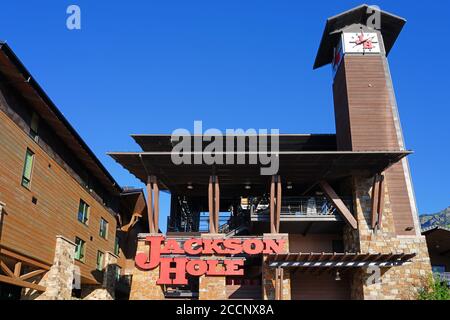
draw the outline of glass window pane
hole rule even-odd
[[[32,167],[33,167],[34,153],[27,149],[24,165],[22,179],[22,185],[26,187],[29,187],[31,181]]]

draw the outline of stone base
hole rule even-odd
[[[267,262],[267,256],[263,255],[262,270],[262,296],[263,300],[275,300],[275,268],[269,268]],[[282,285],[283,287],[283,291],[282,300],[291,300],[291,288],[290,273],[284,269],[283,276],[283,281]],[[289,241],[288,234],[264,234],[263,237],[264,240],[270,239],[285,240],[285,247],[283,248],[283,252],[288,254],[289,250]]]

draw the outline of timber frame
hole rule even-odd
[[[4,246],[0,245],[0,270],[5,274],[0,274],[0,282],[31,289],[41,292],[45,291],[47,287],[31,282],[29,282],[39,276],[44,276],[50,269],[50,265],[28,256],[24,255]],[[10,268],[7,263],[7,261],[14,261],[14,267]],[[24,265],[35,270],[24,272]]]

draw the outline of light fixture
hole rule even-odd
[[[195,188],[193,186],[190,182],[187,186],[187,189],[192,190]]]
[[[248,184],[247,183],[244,187],[246,190],[250,190],[251,188],[252,187]]]
[[[335,281],[340,281],[341,279],[339,271],[336,271]]]
[[[289,190],[293,189],[293,186],[291,182],[288,182],[287,187],[288,191]]]

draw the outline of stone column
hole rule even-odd
[[[226,286],[226,276],[208,276],[204,275],[199,277],[199,300],[222,300],[227,299]],[[202,239],[224,239],[225,235],[223,234],[213,234],[209,233],[207,234],[202,234]],[[205,259],[218,258],[218,256],[204,256],[201,258]],[[218,265],[217,268],[223,268],[223,265]]]
[[[118,256],[117,256],[111,252],[106,252],[105,257],[105,267],[103,271],[103,278],[101,286],[90,287],[86,288],[93,290],[83,299],[88,300],[115,300],[115,291],[117,268]]]
[[[75,243],[61,236],[57,236],[56,243],[54,261],[52,266],[42,282],[41,284],[46,286],[46,291],[35,299],[40,300],[70,300],[72,297],[72,292],[74,276],[74,269]]]
[[[382,220],[382,228],[375,231],[371,229],[371,191],[373,179],[368,179],[360,177],[354,177],[353,183],[354,193],[354,206],[355,216],[358,221],[358,230],[344,229],[344,243],[346,251],[366,253],[415,253],[416,255],[411,262],[397,267],[375,269],[371,268],[359,268],[354,270],[351,283],[352,299],[417,299],[417,290],[425,285],[431,273],[431,268],[425,236],[396,236],[393,218],[395,214],[392,210],[387,185],[384,190],[385,198]]]
[[[264,300],[275,300],[275,268],[269,268],[267,261],[267,255],[263,255],[262,270],[262,296]],[[288,269],[284,269],[282,288],[283,286],[283,293],[282,300],[291,300],[290,273]],[[264,240],[271,239],[281,240],[285,240],[285,246],[283,249],[283,253],[289,253],[289,241],[288,234],[264,234],[263,237]]]
[[[161,285],[157,285],[156,283],[159,277],[159,266],[154,269],[150,270],[141,270],[135,266],[133,270],[130,294],[130,300],[164,300],[165,298],[163,288]],[[149,244],[145,240],[146,236],[154,236],[158,235],[161,236],[161,234],[138,234],[138,240],[137,253],[149,253]]]

